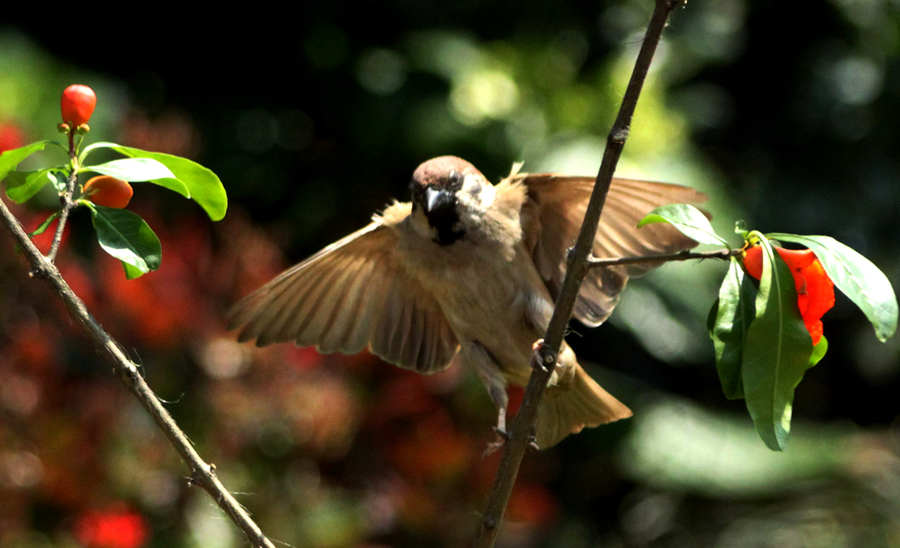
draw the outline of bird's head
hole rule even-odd
[[[469,230],[482,221],[487,208],[492,204],[494,197],[494,188],[472,164],[460,158],[452,156],[442,156],[425,162],[416,169],[410,182],[414,218],[424,218],[433,234],[435,242],[442,245],[449,245],[466,236]]]

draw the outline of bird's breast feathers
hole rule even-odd
[[[394,203],[377,219],[396,231],[396,257],[406,272],[420,283],[438,302],[449,324],[461,339],[484,337],[485,331],[497,332],[497,324],[517,327],[511,331],[531,339],[535,330],[545,328],[547,311],[551,309],[549,296],[530,255],[523,243],[518,209],[512,210],[495,208],[476,215],[461,216],[467,223],[466,236],[450,245],[439,245],[430,236],[425,219],[417,219],[408,204]]]

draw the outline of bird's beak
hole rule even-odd
[[[454,202],[454,195],[450,191],[443,189],[436,189],[430,187],[425,189],[425,210],[427,214],[438,209],[452,205]]]

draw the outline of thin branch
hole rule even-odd
[[[58,218],[56,231],[51,246],[50,250],[46,258],[51,264],[54,263],[61,243],[65,226],[69,215],[76,205],[72,200],[77,180],[77,173],[79,161],[76,152],[77,152],[74,140],[76,132],[73,127],[67,133],[69,148],[68,152],[72,169],[66,183],[66,191],[60,196],[61,208]]]
[[[58,216],[57,225],[53,240],[48,254],[46,258],[51,264],[54,263],[60,246],[65,226],[69,215],[76,205],[72,199],[77,178],[77,174],[74,168],[66,183],[66,190],[60,197],[60,201],[62,206]]]
[[[521,461],[528,444],[528,436],[534,425],[539,402],[555,367],[559,350],[583,280],[589,269],[588,259],[612,177],[629,132],[631,120],[652,59],[669,15],[684,0],[658,0],[649,24],[617,117],[610,133],[591,197],[574,251],[567,262],[566,275],[554,308],[554,312],[542,344],[538,345],[532,356],[532,372],[520,409],[513,422],[500,466],[473,544],[474,548],[489,548],[494,545]]]
[[[58,293],[73,317],[88,333],[100,352],[109,358],[118,376],[134,394],[169,440],[191,471],[189,481],[202,487],[245,534],[252,545],[257,547],[274,548],[272,544],[246,512],[221,483],[215,473],[215,466],[204,462],[140,374],[137,366],[127,358],[117,343],[99,324],[88,311],[83,302],[70,288],[55,265],[34,246],[21,225],[2,200],[0,200],[0,217],[21,248],[32,267],[32,275],[44,279]]]
[[[730,249],[724,248],[718,250],[698,252],[681,251],[676,253],[652,256],[629,257],[615,258],[598,258],[591,256],[587,258],[589,268],[619,266],[624,265],[646,263],[657,263],[690,260],[697,259],[701,260],[708,259],[720,259],[727,260],[732,256],[742,253],[741,249]]]

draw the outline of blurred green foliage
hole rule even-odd
[[[228,217],[213,227],[194,204],[149,187],[137,187],[131,208],[149,220],[167,252],[162,270],[131,282],[83,236],[90,218],[76,215],[58,261],[71,284],[135,360],[202,453],[272,538],[299,547],[463,546],[472,533],[498,460],[480,457],[493,419],[492,405],[469,370],[421,378],[366,357],[322,356],[286,345],[260,350],[237,344],[221,325],[228,306],[286,266],[360,227],[392,198],[405,199],[409,177],[419,162],[444,153],[463,156],[496,181],[521,159],[526,170],[594,174],[652,6],[651,1],[444,3],[393,0],[379,3],[315,3],[221,15],[225,21],[189,20],[164,9],[145,11],[111,44],[97,22],[77,34],[62,32],[39,14],[0,26],[0,137],[13,126],[26,142],[53,137],[60,91],[71,82],[89,84],[99,95],[90,137],[192,158],[219,173],[231,198]],[[844,300],[823,318],[831,349],[795,394],[793,439],[781,456],[765,451],[740,403],[728,402],[721,391],[704,322],[725,265],[671,265],[631,285],[610,324],[593,331],[576,325],[569,340],[596,379],[635,410],[635,419],[572,436],[553,450],[527,456],[510,508],[502,546],[900,546],[900,479],[896,443],[899,342],[878,343],[864,317]],[[868,256],[897,285],[900,269],[896,224],[900,206],[900,15],[896,1],[824,0],[801,6],[770,1],[696,0],[674,13],[638,108],[619,175],[690,184],[711,194],[717,232],[727,235],[738,217],[759,230],[831,235]],[[205,494],[187,487],[182,464],[44,287],[26,277],[27,268],[9,244],[0,256],[0,546],[74,546],[85,516],[118,516],[123,502],[150,524],[149,546],[241,547],[243,540]],[[31,230],[46,211],[16,209]]]

